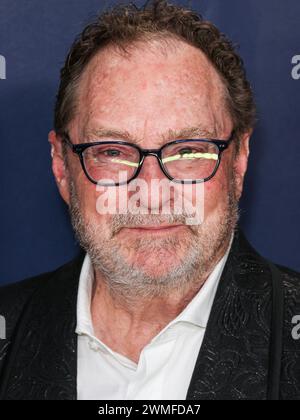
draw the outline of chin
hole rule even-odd
[[[145,275],[151,277],[159,277],[167,275],[172,271],[181,265],[180,259],[173,255],[170,259],[170,254],[166,253],[160,253],[159,255],[155,255],[153,252],[150,257],[149,255],[136,256],[135,260],[131,262],[132,266],[140,271],[144,272]]]
[[[167,270],[163,268],[149,266],[149,267],[142,266],[144,267],[137,267],[135,268],[139,269],[142,274],[146,277],[155,281],[156,279],[159,280],[163,278],[168,276],[171,272],[172,271],[171,269],[167,269]]]

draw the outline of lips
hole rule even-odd
[[[177,225],[152,225],[135,226],[125,227],[128,229],[146,231],[158,231],[171,230],[177,228],[185,226],[181,224],[177,224]]]

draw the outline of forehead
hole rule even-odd
[[[97,54],[87,66],[81,77],[77,97],[77,111],[75,121],[78,131],[82,133],[90,129],[97,129],[97,126],[117,127],[121,130],[126,130],[140,138],[164,132],[171,128],[181,129],[187,126],[203,125],[204,129],[217,132],[224,131],[229,123],[225,103],[225,86],[218,73],[203,53],[199,50],[181,41],[173,41],[169,48],[158,41],[144,42],[132,48],[127,55],[112,47],[108,47]]]

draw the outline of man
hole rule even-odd
[[[73,45],[62,70],[55,112],[55,129],[49,133],[54,174],[60,194],[69,207],[73,226],[84,252],[78,258],[55,271],[0,289],[0,312],[7,321],[7,339],[1,342],[1,399],[300,399],[300,343],[292,336],[293,317],[300,313],[300,275],[287,268],[275,266],[264,259],[250,246],[238,225],[238,203],[242,192],[249,152],[249,141],[255,123],[255,105],[241,60],[228,40],[210,23],[191,11],[164,1],[152,1],[141,9],[131,6],[118,7],[103,14],[86,28]],[[190,223],[192,212],[184,208],[180,213],[177,198],[181,195],[191,206],[201,195],[203,215],[200,223]],[[170,194],[154,194],[149,187],[153,180],[166,181]],[[104,199],[122,206],[128,198],[127,212],[106,211]],[[132,184],[141,188],[135,207],[130,200],[137,193]]]

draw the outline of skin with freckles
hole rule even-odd
[[[153,337],[183,310],[199,290],[227,249],[236,219],[232,203],[237,204],[241,194],[248,160],[250,133],[245,133],[240,140],[240,150],[236,156],[232,145],[223,154],[221,164],[215,176],[204,184],[205,194],[205,219],[203,225],[194,231],[183,223],[173,223],[181,226],[165,229],[142,229],[145,219],[136,219],[138,229],[133,229],[133,219],[128,219],[129,226],[124,226],[112,236],[112,215],[98,215],[95,204],[99,193],[82,171],[78,157],[68,149],[67,162],[63,156],[60,137],[53,131],[49,135],[53,156],[53,170],[61,195],[72,211],[78,227],[87,242],[92,243],[95,255],[94,262],[95,280],[91,308],[95,334],[114,350],[138,362],[140,353]],[[219,74],[201,51],[181,41],[176,41],[176,46],[167,53],[162,51],[158,40],[151,42],[151,49],[140,43],[126,56],[110,46],[99,52],[89,63],[82,74],[76,95],[77,105],[75,115],[68,128],[69,135],[73,143],[107,140],[125,140],[150,149],[158,148],[167,142],[181,138],[216,138],[225,140],[230,137],[233,127],[225,102],[226,91]],[[149,183],[153,178],[160,179],[164,178],[156,158],[151,156],[146,158],[139,177]],[[163,218],[151,219],[151,225],[158,227],[163,223]],[[149,201],[142,196],[140,206],[149,207]],[[120,134],[112,136],[105,134],[105,130],[113,130]],[[120,285],[121,278],[125,279],[127,285]]]

